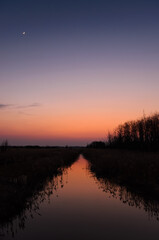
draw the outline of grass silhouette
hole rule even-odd
[[[25,209],[32,209],[32,205],[36,208],[37,205],[35,200],[35,196],[39,194],[46,184],[46,181],[62,173],[64,168],[69,167],[75,161],[79,154],[79,149],[63,148],[14,148],[10,147],[8,151],[4,151],[0,152],[0,190],[1,194],[0,203],[0,223],[1,229],[9,223],[11,224],[13,220],[17,215],[22,216],[20,223],[21,228],[25,227],[24,226],[24,214]]]

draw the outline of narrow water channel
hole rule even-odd
[[[14,239],[21,240],[34,240],[32,239],[43,240],[45,239],[50,240],[62,240],[66,239],[73,240],[82,240],[107,239],[111,240],[122,239],[130,239],[158,240],[159,232],[159,221],[154,217],[150,218],[146,211],[141,207],[130,206],[130,204],[124,204],[119,197],[112,197],[112,191],[105,191],[102,185],[89,170],[89,165],[86,159],[81,154],[79,159],[67,170],[60,176],[53,180],[53,183],[49,182],[44,191],[49,192],[42,202],[39,198],[40,203],[34,213],[26,212],[25,219],[25,223],[23,227],[19,227],[18,219],[14,220],[13,227],[15,230]],[[13,239],[12,237],[11,230],[8,230],[8,234],[5,232],[5,236],[1,236],[0,239]],[[53,187],[53,191],[49,190]]]

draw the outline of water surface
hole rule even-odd
[[[81,154],[79,158],[69,169],[64,171],[62,176],[59,176],[53,179],[53,181],[48,183],[44,190],[35,202],[35,211],[30,212],[26,210],[25,217],[24,226],[19,226],[19,222],[18,218],[13,222],[12,231],[14,230],[14,239],[20,240],[37,239],[59,240],[68,239],[72,240],[75,239],[91,239],[89,240],[98,239],[130,239],[157,240],[159,235],[159,222],[156,217],[151,217],[144,208],[144,204],[137,205],[129,203],[137,200],[130,197],[129,201],[123,201],[118,188],[114,190],[112,184],[108,182],[99,182],[94,175],[89,169],[89,165],[86,159]],[[5,236],[0,237],[3,239],[13,239],[12,237],[11,230],[8,230],[8,234],[4,231]],[[41,197],[46,194],[47,197]]]

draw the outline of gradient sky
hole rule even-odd
[[[147,115],[158,111],[159,107],[159,1],[155,0],[108,0],[71,0],[0,0],[0,140],[7,138],[10,143],[20,145],[29,144],[52,145],[84,145],[93,140],[104,140],[108,131],[112,131],[118,124],[141,117],[143,112]]]

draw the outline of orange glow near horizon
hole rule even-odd
[[[0,121],[0,141],[5,138],[16,144],[18,138],[18,144],[21,144],[20,139],[25,143],[30,144],[40,141],[41,144],[52,144],[52,140],[56,146],[56,139],[58,144],[81,144],[85,144],[90,141],[95,140],[105,140],[108,132],[112,132],[118,125],[128,121],[135,120],[143,116],[143,111],[146,115],[153,113],[158,110],[158,89],[155,84],[151,84],[149,80],[153,78],[155,82],[158,77],[158,73],[146,70],[142,72],[138,70],[133,71],[129,68],[125,69],[121,64],[121,70],[118,65],[115,69],[90,69],[78,71],[77,70],[66,72],[48,72],[44,82],[44,76],[38,74],[37,77],[31,76],[28,83],[28,78],[24,75],[22,83],[19,78],[16,86],[11,83],[3,86],[4,90],[1,95],[4,105],[0,103],[0,110],[1,114]],[[5,95],[8,88],[12,89],[11,94]]]
[[[38,139],[36,138],[45,139],[91,139],[104,140],[108,132],[113,130],[119,124],[131,119],[131,113],[127,114],[126,113],[121,115],[114,112],[109,112],[107,111],[105,115],[103,113],[97,114],[92,112],[88,112],[75,114],[71,114],[64,115],[61,113],[56,115],[46,113],[44,110],[40,109],[32,114],[28,115],[16,113],[15,111],[6,111],[3,115],[0,120],[0,129],[1,135],[7,138],[11,137],[27,139]]]
[[[4,107],[0,105],[1,116],[0,119],[0,141],[5,138],[16,144],[18,138],[18,144],[21,144],[20,139],[25,143],[30,144],[40,141],[41,144],[52,144],[52,140],[56,146],[56,139],[58,144],[81,144],[85,144],[90,141],[95,140],[105,140],[108,132],[112,132],[118,125],[128,121],[135,120],[142,117],[143,113],[150,114],[158,110],[158,90],[155,85],[151,84],[148,80],[151,78],[157,79],[158,74],[149,72],[142,73],[137,71],[132,74],[129,68],[124,73],[116,67],[116,70],[109,70],[108,72],[104,69],[91,71],[81,70],[80,77],[78,71],[68,73],[66,72],[53,74],[51,71],[46,76],[46,82],[41,75],[38,82],[37,78],[31,78],[33,84],[30,83],[31,88],[28,88],[28,80],[24,75],[23,84],[20,82],[15,86],[11,84],[9,88],[14,90],[12,94],[8,94],[7,103]],[[5,93],[2,93],[2,99],[6,99]],[[148,82],[143,83],[144,75]],[[138,86],[133,80],[136,79]],[[54,87],[55,79],[57,82]],[[78,141],[73,141],[77,139]]]

